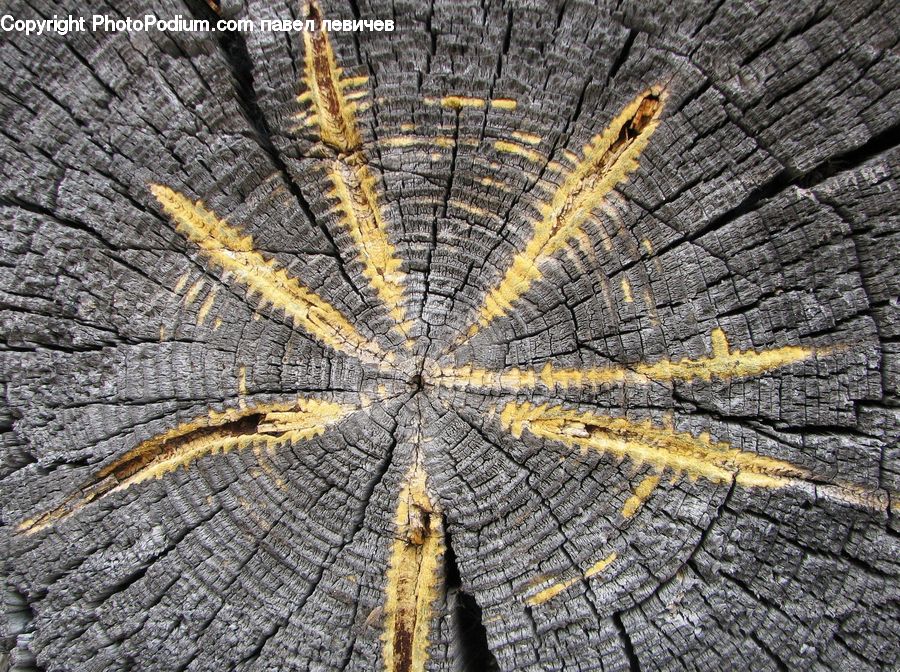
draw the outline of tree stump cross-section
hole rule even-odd
[[[3,44],[4,250],[2,285],[3,492],[8,670],[413,670],[891,669],[900,657],[897,500],[900,232],[896,205],[897,9],[813,4],[795,10],[728,2],[712,7],[518,3],[283,3],[252,0],[246,4],[161,3],[153,12],[201,19],[294,17],[317,22],[311,32],[87,33],[55,38],[45,54],[31,37],[10,35]],[[322,19],[394,18],[394,33],[329,33]],[[62,13],[53,3],[13,3],[13,15]],[[130,4],[107,13],[138,14]]]

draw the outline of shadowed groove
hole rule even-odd
[[[448,606],[452,609],[451,619],[456,645],[454,672],[496,672],[499,668],[496,659],[488,645],[487,634],[483,621],[483,612],[474,596],[463,590],[462,580],[450,532],[448,528],[445,539],[446,552],[445,559]]]

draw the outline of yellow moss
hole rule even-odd
[[[501,423],[517,438],[526,430],[538,437],[619,457],[628,457],[637,464],[649,464],[658,471],[669,469],[697,478],[701,477],[715,483],[729,483],[737,477],[740,484],[755,487],[778,488],[790,485],[793,480],[810,480],[809,472],[786,461],[736,449],[725,443],[711,441],[708,435],[697,436],[656,426],[649,421],[636,422],[623,418],[573,411],[557,405],[534,406],[529,403],[510,402],[501,413]]]
[[[517,106],[517,101],[513,99],[505,98],[499,98],[491,101],[491,107],[496,109],[509,110],[507,111],[515,110]]]
[[[625,303],[633,303],[633,296],[631,287],[630,283],[627,278],[623,276],[621,282],[621,286],[623,293]]]
[[[193,303],[204,285],[204,281],[201,279],[197,281],[190,287],[183,300],[186,307]]]
[[[483,388],[516,392],[534,388],[539,384],[547,389],[580,387],[619,383],[647,384],[651,382],[662,382],[741,378],[755,376],[832,352],[831,348],[789,346],[760,350],[731,350],[722,329],[713,329],[711,337],[711,355],[703,357],[674,360],[665,359],[658,362],[600,367],[556,368],[548,363],[539,370],[515,368],[499,371],[468,367],[435,369],[432,374],[435,383],[446,386]]]
[[[523,143],[531,145],[538,145],[541,141],[541,137],[537,135],[531,133],[520,131],[514,131],[511,135],[513,138]]]
[[[382,146],[393,147],[406,147],[429,144],[430,139],[422,136],[398,136],[394,137],[389,137],[381,139],[379,142]]]
[[[516,143],[499,140],[493,143],[494,148],[498,151],[512,154],[523,157],[529,161],[536,163],[541,163],[544,159],[542,154]]]
[[[501,98],[490,100],[482,98],[473,97],[458,95],[448,95],[440,98],[426,97],[422,101],[427,105],[439,105],[448,109],[456,110],[460,110],[464,108],[479,109],[483,109],[487,106],[497,109],[514,110],[517,104],[515,100],[507,98]]]
[[[338,67],[332,47],[326,31],[321,29],[314,31],[304,31],[304,81],[307,91],[297,99],[302,103],[309,102],[312,106],[313,116],[323,144],[341,153],[351,153],[360,147],[361,142],[355,119],[356,103],[348,101],[344,91],[346,87],[363,84],[367,81],[365,77],[342,80],[342,69]],[[304,14],[309,18],[314,18],[321,27],[322,12],[316,0],[307,0]]]
[[[478,179],[479,184],[492,188],[496,188],[505,191],[509,191],[511,190],[509,186],[503,182],[494,178],[487,176]]]
[[[365,85],[367,77],[342,78],[343,71],[338,65],[326,31],[304,31],[304,81],[307,89],[299,98],[301,103],[309,103],[323,143],[338,153],[339,157],[332,164],[329,176],[334,187],[331,195],[337,198],[342,215],[341,220],[353,239],[364,274],[403,334],[407,335],[408,327],[403,299],[403,283],[406,275],[400,270],[401,262],[396,258],[378,202],[375,181],[360,150],[362,145],[355,113],[366,105],[354,101],[365,95],[364,91],[351,92],[350,88]],[[321,24],[322,12],[317,1],[307,0],[304,14]],[[402,146],[410,139],[396,138],[397,145]]]
[[[525,600],[530,606],[537,606],[545,603],[557,595],[563,592],[583,579],[588,579],[599,574],[617,559],[617,554],[614,552],[594,564],[580,576],[573,577],[559,582],[556,582]]]
[[[580,577],[575,577],[570,579],[552,584],[526,600],[529,605],[534,606],[541,605],[580,581]]]
[[[207,296],[203,303],[201,305],[198,311],[196,321],[199,327],[203,325],[208,314],[214,303],[218,289],[219,288],[214,286]]]
[[[246,373],[246,368],[243,364],[239,366],[238,389],[239,395],[246,396],[247,392]]]
[[[333,161],[329,176],[335,190],[330,195],[337,198],[342,216],[340,220],[352,238],[357,250],[357,257],[363,267],[363,273],[380,299],[385,305],[401,332],[407,335],[406,314],[403,302],[403,286],[406,276],[396,255],[396,250],[389,240],[387,227],[378,204],[374,178],[365,163],[348,165],[340,161]]]
[[[180,293],[186,285],[189,278],[189,274],[190,273],[186,272],[178,279],[174,287],[174,291],[177,293]]]
[[[669,468],[676,475],[683,474],[694,480],[702,478],[718,484],[734,482],[743,487],[775,489],[794,487],[810,493],[819,498],[877,510],[886,510],[891,494],[882,490],[870,489],[847,483],[825,483],[803,468],[786,461],[737,449],[726,443],[713,441],[707,432],[697,436],[668,427],[660,427],[649,421],[632,421],[627,419],[571,410],[559,405],[521,403],[511,402],[504,407],[500,418],[502,426],[518,439],[525,430],[537,437],[630,460],[637,465],[650,464],[659,474]],[[642,483],[643,491],[650,491],[652,482]]]
[[[468,107],[471,108],[483,108],[486,102],[485,99],[472,97],[453,95],[445,96],[440,99],[440,105],[447,108],[457,110]]]
[[[453,147],[457,141],[451,136],[436,136],[432,137],[422,136],[396,136],[384,138],[378,141],[380,145],[389,147],[434,146],[445,148]]]
[[[617,559],[617,553],[613,552],[593,565],[585,572],[584,577],[589,578],[595,576],[603,571]]]

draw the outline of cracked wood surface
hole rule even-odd
[[[152,4],[157,16],[395,18],[395,33],[89,34],[42,40],[5,35],[0,89],[3,237],[0,268],[3,524],[6,619],[0,668],[55,670],[411,670],[890,669],[900,657],[899,507],[900,239],[896,194],[900,8],[886,2],[772,4],[588,3],[199,2]],[[68,12],[54,3],[15,0],[8,11],[20,17]],[[134,16],[148,5],[124,2],[94,10]]]

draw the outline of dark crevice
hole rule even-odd
[[[454,180],[458,150],[460,119],[460,112],[456,110],[455,117],[454,130],[451,156],[449,172],[449,178],[446,183],[442,217],[447,218],[449,202],[451,198]],[[431,233],[432,241],[432,250],[437,244],[437,217],[432,218],[432,229]]]
[[[687,241],[694,241],[713,231],[717,230],[745,215],[751,214],[767,201],[777,196],[791,187],[809,189],[836,175],[856,168],[882,153],[896,146],[900,140],[900,126],[895,126],[873,137],[861,146],[853,150],[826,160],[808,172],[801,173],[791,168],[784,168],[767,183],[755,188],[737,205],[713,219],[687,237]],[[673,247],[683,244],[686,239],[678,239],[656,251],[656,256],[660,256]]]
[[[430,1],[425,23],[425,29],[429,36],[429,48],[430,56],[427,62],[428,64],[428,72],[430,73],[431,58],[435,56],[437,47],[436,43],[437,39],[437,34],[433,28],[434,0]]]
[[[3,608],[5,616],[5,625],[0,643],[0,651],[12,654],[5,660],[0,656],[0,668],[5,672],[41,672],[44,668],[39,666],[33,653],[26,648],[16,646],[18,635],[29,633],[33,631],[34,612],[29,603],[28,596],[8,583],[4,592],[4,601]]]
[[[559,5],[556,16],[553,32],[555,34],[559,29],[562,23],[565,12],[568,2],[565,0]]]
[[[630,672],[640,672],[641,668],[639,660],[635,652],[630,636],[625,628],[619,612],[612,613],[612,620],[618,631],[626,655],[629,662]]]
[[[501,54],[498,56],[495,77],[492,82],[491,97],[493,97],[493,83],[502,76],[503,62],[507,55],[508,55],[511,43],[511,36],[513,21],[513,13],[511,9],[507,13],[507,22],[503,38]]]
[[[638,30],[630,29],[624,44],[609,72],[607,76],[607,82],[613,80],[628,57],[638,33]]]
[[[798,185],[805,188],[810,188],[840,173],[856,168],[882,153],[895,147],[900,143],[900,124],[889,128],[871,137],[866,143],[855,149],[828,159],[810,171],[799,180]]]
[[[454,672],[493,672],[499,670],[498,662],[488,646],[486,629],[483,624],[482,611],[474,597],[462,590],[462,582],[450,534],[448,529],[445,540],[446,546],[445,560],[448,603],[452,610],[451,619],[455,641],[451,648],[455,650],[453,666]]]
[[[282,430],[273,430],[263,425],[266,415],[252,411],[238,419],[213,426],[202,427],[177,434],[163,435],[159,438],[147,440],[98,471],[79,488],[70,494],[57,506],[24,523],[18,531],[28,533],[67,517],[93,501],[97,501],[114,492],[145,469],[175,456],[192,445],[206,441],[222,441],[232,437],[266,434],[274,435]]]

